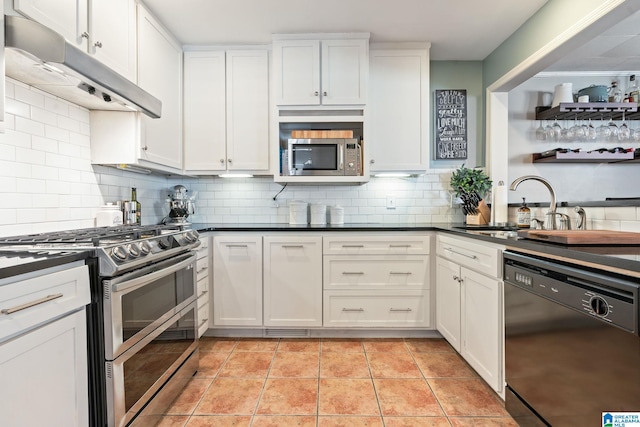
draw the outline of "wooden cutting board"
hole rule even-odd
[[[640,233],[618,231],[606,230],[519,230],[517,236],[530,239],[569,245],[590,245],[623,244],[633,244],[640,245]]]
[[[291,133],[291,138],[295,139],[298,138],[306,139],[309,138],[353,138],[353,130],[292,130]]]

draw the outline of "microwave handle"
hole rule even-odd
[[[338,150],[339,152],[339,160],[338,169],[339,171],[343,171],[344,169],[344,153],[345,147],[346,146],[342,145],[340,150]]]

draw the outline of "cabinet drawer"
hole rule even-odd
[[[339,236],[329,236],[324,238],[323,249],[323,254],[340,255],[360,255],[377,254],[384,255],[403,254],[407,255],[430,254],[430,236],[364,236],[356,235],[342,234]]]
[[[208,299],[206,303],[200,300],[203,298],[199,298],[197,302],[198,308],[198,312],[197,316],[199,336],[200,337],[206,332],[209,327],[209,310],[210,304],[209,306]]]
[[[475,243],[472,239],[458,238],[442,235],[437,235],[437,255],[455,262],[462,266],[464,266],[481,273],[498,278],[502,277],[502,265],[501,254],[502,250],[498,247],[490,244],[483,244]]]
[[[324,327],[429,327],[429,312],[428,293],[419,291],[324,291]]]
[[[204,297],[209,298],[208,294],[209,292],[209,280],[208,276],[197,281],[197,285],[196,294],[199,299]]]
[[[206,237],[198,239],[200,240],[200,244],[196,249],[196,253],[197,259],[201,259],[206,258],[209,252],[208,241],[209,239]]]
[[[333,255],[324,257],[323,272],[324,289],[420,289],[429,287],[428,281],[429,261],[428,256],[415,255],[399,256],[395,255],[381,256],[339,256]]]
[[[208,276],[208,258],[204,257],[206,258],[197,259],[196,266],[196,270],[197,280],[199,281]]]
[[[54,318],[75,310],[90,303],[90,290],[88,270],[87,266],[82,265],[72,268],[22,280],[0,286],[0,337],[0,341],[4,340]]]

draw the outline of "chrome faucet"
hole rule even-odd
[[[549,190],[550,196],[550,205],[548,213],[547,212],[548,224],[547,229],[557,229],[556,222],[556,194],[554,189],[550,182],[543,178],[539,176],[533,175],[526,175],[515,179],[511,184],[510,189],[511,191],[515,191],[520,184],[524,181],[529,180],[534,180],[542,183]]]
[[[580,206],[576,206],[575,208],[575,212],[577,212],[579,216],[576,223],[576,229],[581,230],[586,230],[586,214],[585,210],[581,207]]]

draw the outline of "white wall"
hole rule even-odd
[[[243,223],[287,223],[289,219],[288,201],[295,200],[331,205],[339,205],[344,207],[344,221],[351,223],[405,223],[428,222],[462,222],[463,218],[459,208],[450,208],[448,186],[451,171],[439,171],[413,178],[372,178],[369,183],[358,186],[330,186],[288,185],[274,202],[273,198],[283,187],[269,178],[235,179],[231,180],[206,178],[196,179],[171,179],[171,185],[181,184],[188,188],[190,196],[197,191],[196,202],[197,212],[192,222]],[[386,209],[387,195],[392,195],[395,199],[396,209]]]
[[[609,148],[618,146],[639,148],[640,142],[570,142],[536,141],[535,130],[540,124],[535,119],[535,106],[540,104],[541,93],[553,93],[556,84],[571,81],[575,92],[592,84],[610,85],[612,77],[584,77],[578,78],[556,77],[537,77],[531,79],[509,93],[509,181],[526,174],[540,175],[548,179],[556,190],[558,201],[603,201],[607,197],[640,197],[640,186],[636,185],[640,180],[640,164],[605,164],[589,163],[585,164],[531,163],[531,154],[557,148],[581,148],[587,150],[605,147]],[[549,202],[549,194],[545,187],[536,182],[526,181],[519,186],[517,191],[509,193],[509,203],[521,203],[521,197],[526,197],[529,202]],[[631,121],[627,123],[632,129],[640,128],[640,121]],[[561,126],[571,126],[573,121],[560,121]],[[627,84],[626,78],[621,78],[623,91]],[[593,121],[595,127],[600,126],[601,120]]]
[[[89,111],[11,79],[6,79],[6,97],[5,132],[0,135],[0,197],[3,201],[0,211],[0,235],[12,235],[78,228],[93,227],[96,212],[101,204],[130,198],[131,187],[138,187],[138,196],[143,206],[143,223],[156,223],[166,214],[164,204],[158,201],[165,196],[166,177],[146,176],[90,164],[90,136]]]
[[[237,181],[217,178],[168,178],[156,175],[143,175],[90,164],[90,123],[88,110],[8,78],[6,82],[6,132],[0,135],[0,196],[4,202],[0,212],[0,235],[4,236],[58,230],[93,227],[97,210],[103,203],[129,199],[131,187],[136,187],[143,207],[142,224],[158,224],[168,212],[167,197],[175,184],[184,184],[192,193],[197,191],[197,213],[191,220],[195,222],[255,223],[288,223],[288,201],[297,200],[345,206],[345,222],[399,222],[404,223],[462,221],[461,210],[449,207],[448,183],[451,170],[441,170],[418,178],[396,179],[372,179],[371,183],[360,186],[289,186],[278,196],[276,208],[273,198],[283,187],[269,178],[256,178]],[[393,195],[397,207],[393,210],[386,209],[386,195]]]

